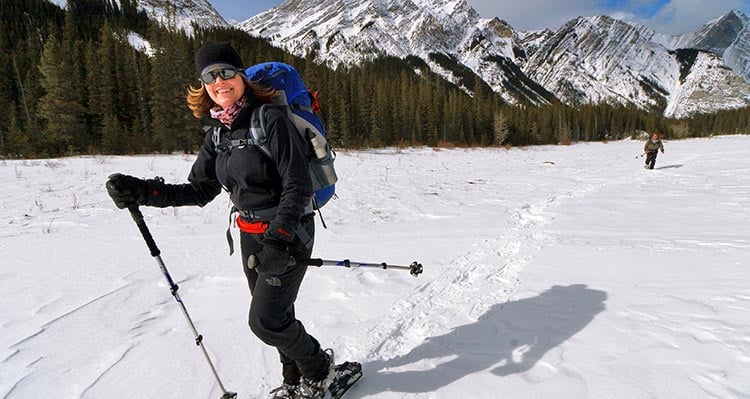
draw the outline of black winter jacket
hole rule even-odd
[[[279,110],[272,107],[265,112],[268,143],[273,159],[269,158],[254,144],[217,153],[210,130],[206,135],[188,178],[189,184],[163,184],[159,187],[151,187],[152,191],[146,205],[161,207],[191,205],[203,206],[215,198],[223,187],[229,194],[231,200],[237,209],[257,212],[278,206],[277,215],[272,224],[292,229],[303,215],[312,195],[312,185],[308,169],[307,145],[286,116]],[[262,105],[259,101],[251,98],[237,116],[229,130],[222,126],[222,133],[234,139],[246,138],[246,133],[250,126],[250,117],[254,109]],[[217,120],[203,117],[202,122],[215,126],[222,125]]]

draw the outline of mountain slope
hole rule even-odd
[[[732,10],[705,24],[697,30],[684,35],[674,36],[658,35],[654,40],[671,49],[690,48],[711,52],[721,57],[732,70],[746,80],[750,80],[750,19],[740,11]]]
[[[677,52],[669,50],[652,39],[655,35],[654,31],[643,26],[631,24],[604,16],[591,17],[581,17],[569,22],[543,43],[524,65],[527,75],[548,89],[566,103],[572,105],[589,102],[611,102],[623,104],[634,104],[642,108],[652,109],[670,116],[682,117],[697,112],[713,112],[717,110],[745,106],[750,92],[750,86],[726,67],[720,57],[708,52],[695,52],[694,57],[680,58]]]
[[[723,61],[720,57],[712,53],[689,49],[687,50],[678,50],[674,53],[679,63],[684,66],[680,78],[679,87],[671,92],[667,100],[666,115],[682,117],[698,113],[708,113],[726,109],[732,109],[748,106],[750,94],[749,86],[743,78],[732,71]]]
[[[553,97],[545,90],[527,79],[515,64],[515,49],[517,38],[513,29],[500,19],[484,20],[463,0],[370,0],[366,1],[346,0],[325,1],[315,0],[290,0],[241,23],[237,26],[250,34],[267,38],[274,44],[298,56],[315,55],[317,61],[333,66],[352,65],[383,55],[402,57],[413,55],[419,56],[449,81],[462,85],[459,76],[453,72],[454,68],[436,63],[434,54],[441,54],[468,68],[481,77],[497,92],[510,102],[530,101],[534,103],[546,103]]]
[[[210,27],[210,26],[225,27],[230,26],[228,22],[219,14],[207,0],[139,0],[139,8],[144,10],[150,18],[165,26],[171,26],[178,30],[182,30],[191,35],[193,30],[192,25],[195,24],[199,26]]]
[[[484,19],[464,0],[287,0],[278,6],[236,25],[253,36],[266,38],[274,45],[301,57],[309,56],[332,67],[353,65],[385,55],[398,57],[417,56],[426,62],[434,72],[472,94],[476,87],[472,75],[476,75],[510,104],[527,103],[541,105],[561,101],[569,105],[604,102],[631,105],[677,117],[747,106],[750,88],[750,19],[739,11],[733,10],[709,22],[696,31],[680,36],[663,35],[649,28],[604,16],[580,17],[567,23],[556,31],[518,32],[500,18]],[[189,32],[193,23],[204,26],[229,26],[206,0],[143,0],[140,5],[153,18]]]
[[[253,35],[260,36],[298,56],[314,55],[317,60],[332,65],[353,65],[385,54],[400,57],[415,55],[423,59],[440,75],[471,92],[473,88],[463,85],[460,71],[471,70],[512,105],[527,102],[539,105],[560,100],[570,105],[606,102],[632,105],[679,117],[695,113],[745,106],[750,95],[750,86],[741,79],[735,79],[723,64],[735,71],[750,73],[750,37],[746,15],[733,11],[688,35],[672,37],[656,33],[651,29],[604,16],[576,18],[555,31],[518,32],[501,19],[483,19],[463,0],[370,0],[363,2],[348,0],[325,1],[315,0],[289,0],[280,5],[241,23],[238,27]],[[676,50],[684,47],[695,48],[706,52],[699,57],[680,59]]]
[[[564,25],[537,50],[523,66],[528,75],[553,92],[562,100],[569,104],[610,101],[621,103],[633,103],[641,107],[662,110],[665,106],[663,99],[678,74],[676,64],[665,49],[649,40],[650,32],[646,28],[633,26],[608,17],[581,17]]]

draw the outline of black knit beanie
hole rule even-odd
[[[206,72],[208,68],[219,64],[223,66],[230,66],[239,69],[243,69],[243,64],[240,56],[235,49],[226,42],[213,42],[204,44],[197,52],[195,59],[196,66],[199,76]]]

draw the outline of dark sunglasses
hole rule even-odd
[[[241,70],[235,69],[222,69],[218,70],[212,71],[202,74],[199,79],[199,80],[206,84],[211,84],[216,82],[216,78],[220,77],[224,80],[232,79],[239,73],[241,73]]]

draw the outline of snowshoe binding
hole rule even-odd
[[[270,391],[268,398],[271,399],[300,399],[299,386],[297,385],[291,385],[286,383],[281,385],[281,386]]]
[[[352,362],[346,362],[335,366],[335,376],[331,384],[329,385],[328,390],[331,399],[341,399],[347,391],[363,376],[360,363]]]
[[[355,362],[346,362],[335,366],[333,351],[329,348],[324,351],[329,357],[329,372],[325,379],[319,380],[310,380],[303,377],[299,389],[299,399],[341,399],[344,395],[362,376],[361,365]]]

